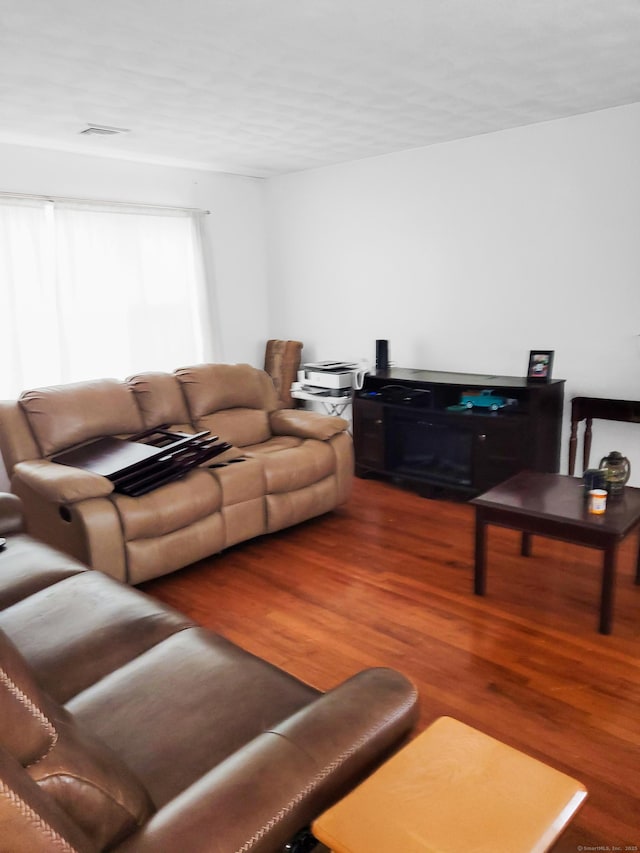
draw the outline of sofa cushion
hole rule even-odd
[[[330,476],[295,491],[270,494],[266,496],[266,507],[267,529],[270,533],[301,522],[331,510],[336,506],[338,490],[336,476]]]
[[[278,400],[272,381],[266,373],[248,365],[207,364],[178,370],[176,374],[183,388],[194,429],[205,430],[238,447],[265,441],[272,436],[268,414],[277,408]]]
[[[264,497],[265,487],[262,462],[258,459],[245,458],[235,463],[209,469],[209,475],[214,477],[221,489],[225,509],[231,506]]]
[[[335,473],[335,457],[331,446],[324,442],[308,438],[298,446],[281,450],[277,452],[262,452],[258,446],[246,452],[260,459],[263,464],[266,493],[271,494],[286,492],[292,492],[317,482]]]
[[[101,849],[121,840],[143,823],[153,810],[149,796],[121,759],[96,738],[91,737],[79,728],[70,714],[40,689],[28,665],[5,634],[0,630],[0,717],[4,721],[0,731],[0,745],[25,767],[31,778],[37,782]]]
[[[120,516],[125,542],[143,538],[152,538],[184,528],[196,521],[211,515],[220,509],[222,500],[221,488],[206,470],[193,470],[181,479],[167,484],[138,497],[132,497],[114,493],[112,499]]]
[[[275,453],[280,451],[298,447],[302,444],[302,439],[292,436],[284,436],[274,436],[265,441],[250,445],[245,446],[242,452],[245,457],[255,456],[259,458],[262,454],[269,453]]]
[[[87,572],[86,567],[59,551],[24,534],[16,534],[9,538],[5,547],[0,553],[0,610],[9,606],[52,584],[72,575]]]
[[[185,616],[167,607],[97,571],[86,571],[59,581],[0,612],[0,625],[29,663],[40,686],[59,702],[64,702],[105,675],[164,639],[192,624]]]
[[[174,635],[74,698],[67,706],[75,718],[123,757],[149,791],[156,807],[163,805],[264,730],[276,725],[314,700],[320,692],[220,637],[200,628],[193,628]],[[189,721],[186,726],[175,721]]]
[[[222,512],[215,512],[192,523],[188,526],[157,537],[133,540],[125,544],[127,560],[127,578],[129,583],[138,584],[196,562],[222,550],[226,546],[225,527]]]
[[[235,408],[203,416],[196,420],[195,425],[198,430],[207,430],[213,435],[219,436],[221,440],[226,441],[239,448],[243,449],[248,445],[259,443],[266,441],[271,437],[268,413],[262,410],[245,408]]]
[[[273,383],[266,373],[247,364],[205,364],[179,369],[175,373],[182,386],[193,424],[206,415],[228,409],[262,409],[268,412],[278,409],[278,401]]]
[[[166,425],[174,429],[191,432],[190,418],[181,386],[176,376],[172,374],[157,372],[145,372],[128,378],[127,383],[133,392],[142,416],[145,429]]]
[[[132,392],[125,383],[110,379],[99,380],[42,388],[23,392],[19,399],[19,404],[25,414],[43,456],[47,456],[74,445],[103,436],[138,433],[143,429],[143,422]]]

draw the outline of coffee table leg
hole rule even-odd
[[[476,595],[484,595],[486,584],[486,524],[479,509],[476,507],[475,532],[475,556],[474,579],[474,591]]]
[[[531,534],[523,531],[521,542],[521,555],[528,557],[531,555]]]
[[[611,634],[613,606],[613,600],[615,577],[615,567],[617,551],[617,543],[613,543],[604,550],[602,582],[599,632],[603,634]]]

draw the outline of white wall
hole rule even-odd
[[[554,376],[566,379],[562,471],[566,471],[569,399],[577,394],[640,400],[640,104],[629,106],[268,180],[266,192],[269,261],[270,337],[293,337],[305,342],[304,358],[367,358],[374,361],[375,338],[389,338],[391,361],[404,367],[524,376],[531,348],[555,350]],[[632,483],[640,484],[640,426],[595,422],[591,464],[612,449],[624,450],[633,463]]]
[[[209,238],[221,333],[221,360],[232,363],[248,362],[262,367],[267,331],[266,260],[263,209],[263,181],[218,173],[167,167],[11,145],[0,145],[0,191],[53,195],[92,199],[137,202],[208,209],[212,214],[206,218],[206,231]],[[0,489],[7,487],[4,469],[0,462]],[[144,369],[154,369],[152,363]]]

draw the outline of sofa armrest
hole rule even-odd
[[[0,824],[1,828],[0,850],[22,853],[98,853],[96,846],[51,796],[46,793],[25,771],[21,764],[8,751],[0,747]]]
[[[313,438],[323,440],[328,440],[337,434],[347,430],[349,426],[348,421],[340,417],[302,410],[288,409],[281,409],[270,412],[270,424],[273,435],[286,435],[304,438]]]
[[[240,853],[271,853],[282,846],[330,805],[346,793],[396,748],[415,724],[417,713],[417,692],[405,677],[393,670],[377,668],[363,671],[322,696],[278,726],[256,738],[159,810],[143,828],[116,849],[122,853],[147,853],[181,849],[196,853],[210,851],[213,838],[219,850]]]
[[[17,496],[9,493],[0,493],[0,534],[4,536],[9,533],[13,533],[22,532],[24,525],[24,521],[21,501]]]
[[[44,460],[33,460],[21,462],[16,464],[13,471],[13,478],[18,479],[49,501],[62,504],[72,504],[86,499],[104,497],[108,496],[114,489],[113,483],[105,477],[94,473]]]

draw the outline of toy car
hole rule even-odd
[[[475,408],[486,408],[492,411],[496,411],[507,406],[508,402],[505,398],[494,395],[492,390],[485,389],[477,393],[468,393],[461,396],[460,404],[468,409]]]

